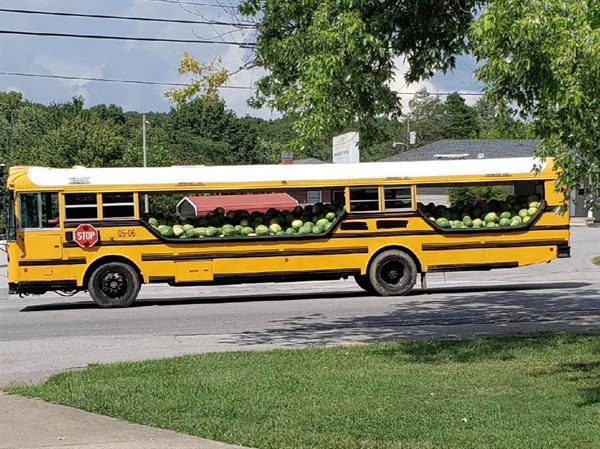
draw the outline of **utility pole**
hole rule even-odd
[[[143,167],[147,167],[147,126],[146,128],[147,122],[145,113],[142,117],[143,119]],[[149,199],[148,194],[144,194],[144,211],[147,215],[149,212]]]

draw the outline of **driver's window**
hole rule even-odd
[[[35,228],[41,227],[40,219],[41,209],[40,197],[39,193],[28,193],[19,195],[19,210],[20,226],[22,229]]]
[[[54,192],[46,192],[42,193],[24,193],[19,195],[19,216],[21,229],[51,228],[59,226],[58,198],[58,194]]]
[[[59,215],[58,198],[58,194],[54,192],[45,192],[41,193],[42,207],[42,227],[55,227],[59,226]]]

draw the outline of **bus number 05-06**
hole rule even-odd
[[[134,229],[119,229],[118,232],[118,237],[121,238],[132,238],[136,236],[136,233]]]

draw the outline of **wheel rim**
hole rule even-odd
[[[384,263],[381,268],[380,273],[381,278],[384,283],[391,286],[397,286],[401,284],[404,279],[405,275],[405,269],[404,264],[396,260],[391,260]]]
[[[127,288],[127,282],[125,277],[122,273],[116,272],[109,272],[102,278],[101,285],[101,289],[103,293],[107,296],[112,298],[116,298],[122,296],[126,292]]]

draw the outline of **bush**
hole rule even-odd
[[[466,186],[464,187],[452,187],[448,188],[448,194],[451,207],[453,206],[458,202],[469,203],[473,204],[479,202],[487,202],[492,200],[505,201],[509,191],[505,187],[499,186],[480,186],[470,187]]]

